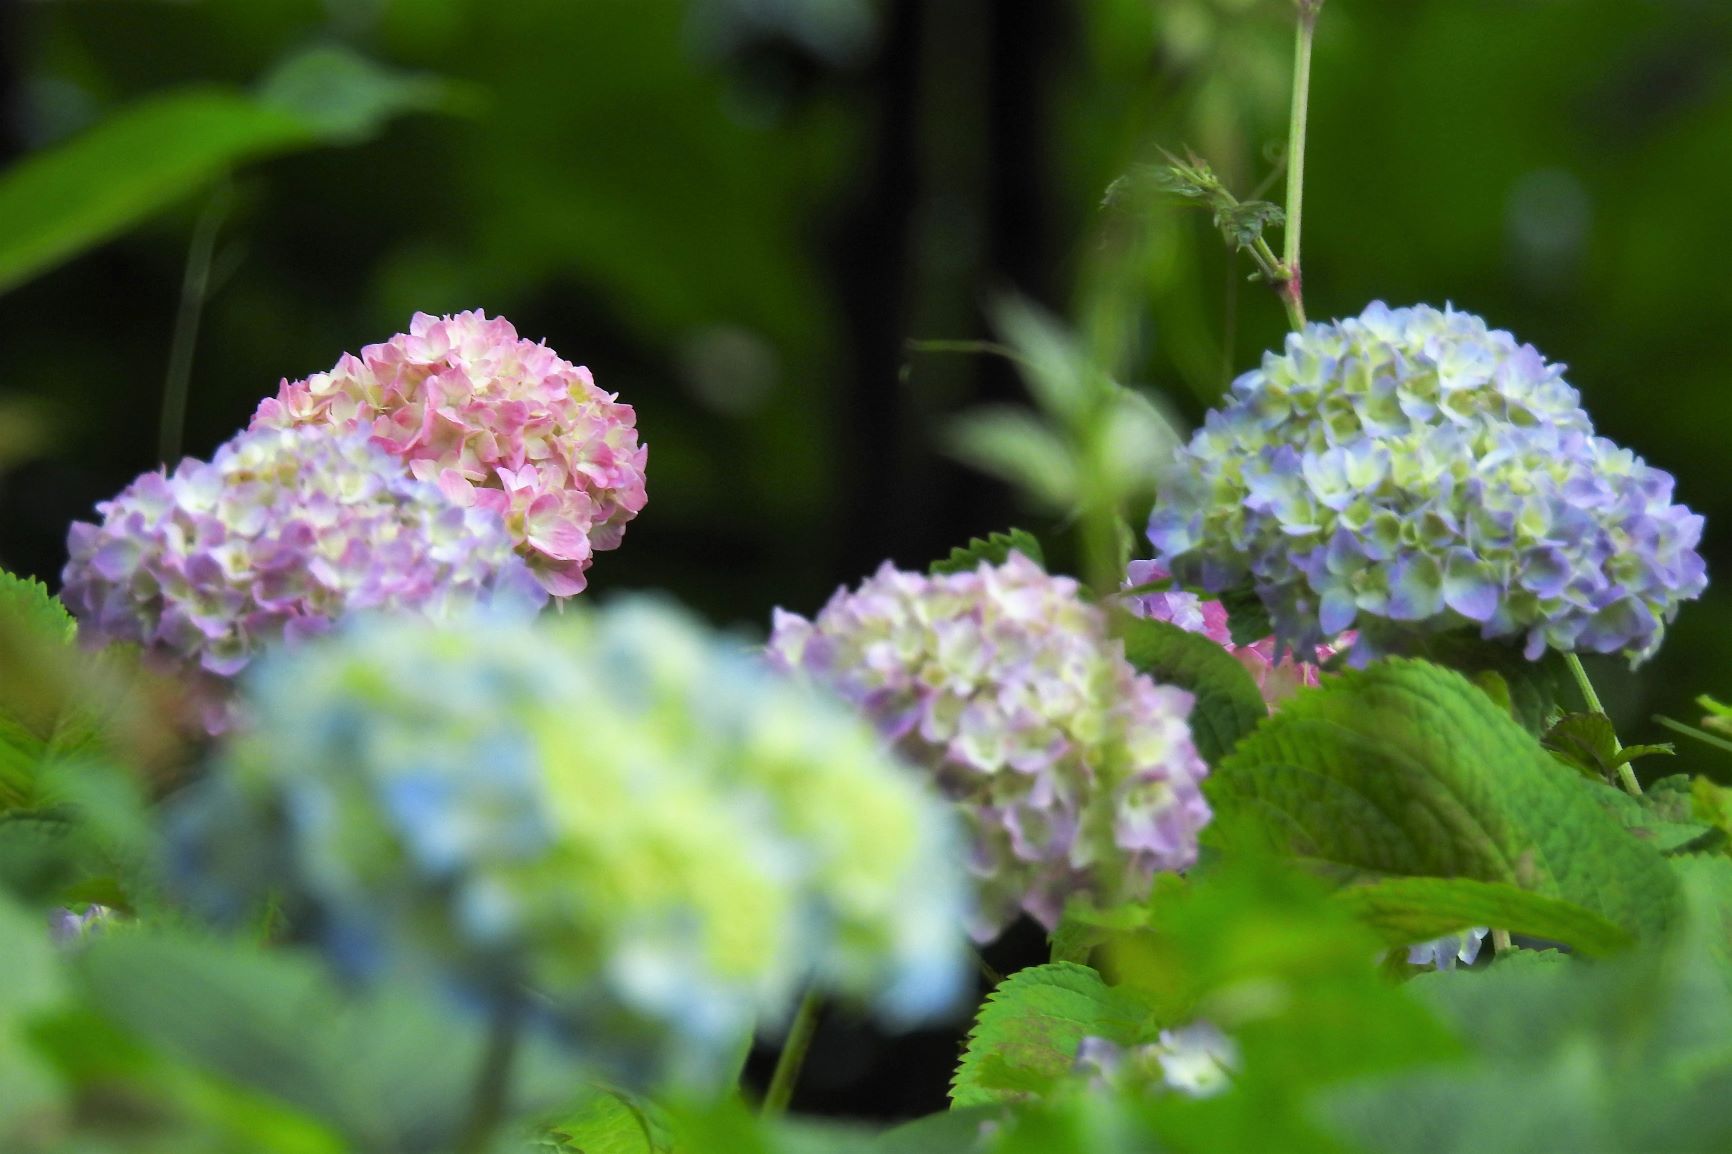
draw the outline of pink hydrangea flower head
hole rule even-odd
[[[1303,688],[1319,686],[1322,673],[1320,666],[1353,643],[1355,636],[1350,630],[1332,643],[1315,646],[1315,663],[1296,660],[1290,652],[1277,657],[1276,639],[1272,636],[1242,647],[1233,643],[1226,608],[1217,600],[1207,600],[1183,589],[1153,590],[1141,588],[1171,581],[1170,575],[1157,561],[1133,561],[1129,567],[1126,588],[1142,590],[1125,599],[1128,608],[1138,616],[1169,622],[1219,643],[1241,663],[1253,677],[1272,713],[1281,701]]]
[[[647,449],[638,442],[634,409],[597,387],[589,371],[564,360],[544,344],[523,339],[505,318],[488,318],[479,310],[442,317],[416,313],[408,332],[342,357],[331,371],[281,385],[278,396],[262,402],[253,419],[253,428],[319,424],[368,429],[376,443],[401,459],[417,478],[435,483],[455,503],[491,510],[503,517],[521,554],[548,593],[560,598],[582,592],[593,553],[619,546],[627,523],[644,507]]]
[[[979,907],[970,933],[988,941],[1024,910],[1052,929],[1072,895],[1085,895],[1101,905],[1146,896],[1156,871],[1183,869],[1195,862],[1198,832],[1211,816],[1199,786],[1208,769],[1196,752],[1188,726],[1191,695],[1136,673],[1099,609],[1081,599],[1076,581],[1048,574],[1018,553],[1003,564],[940,577],[900,571],[887,564],[855,591],[840,590],[813,621],[778,610],[770,643],[771,660],[827,686],[862,712],[908,761],[928,770],[971,828]]]
[[[87,644],[136,643],[157,666],[188,675],[212,733],[230,727],[228,682],[267,644],[322,633],[342,614],[356,610],[415,611],[436,617],[481,601],[538,606],[546,600],[497,515],[453,505],[433,485],[416,480],[362,432],[312,427],[246,431],[220,447],[211,462],[185,459],[172,474],[161,470],[143,475],[113,500],[98,504],[101,522],[73,524],[62,594]]]

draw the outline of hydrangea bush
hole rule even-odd
[[[538,580],[555,598],[581,593],[595,551],[617,548],[628,523],[644,508],[647,449],[638,442],[633,409],[597,387],[589,370],[564,360],[544,344],[521,339],[509,321],[474,311],[443,317],[415,314],[408,332],[342,357],[330,371],[282,383],[278,395],[262,402],[251,423],[255,429],[318,426],[366,429],[378,445],[399,458],[416,478],[436,483],[454,504],[498,512]]]
[[[1000,564],[953,575],[927,576],[884,567],[854,591],[840,591],[812,621],[778,610],[769,649],[779,663],[829,688],[861,711],[900,752],[924,768],[964,815],[973,834],[972,867],[978,878],[982,901],[973,932],[988,941],[1023,909],[1051,929],[1074,894],[1108,905],[1146,894],[1155,871],[1184,869],[1195,861],[1198,832],[1210,815],[1200,787],[1207,770],[1195,750],[1186,722],[1191,696],[1137,674],[1107,630],[1104,613],[1081,599],[1075,580],[1051,576],[1019,552]]]
[[[1232,388],[1158,478],[1159,417],[1104,364],[1131,306],[1110,301],[1080,337],[1024,308],[999,310],[1041,413],[980,413],[957,443],[1062,515],[1048,543],[1081,561],[1079,582],[1023,530],[971,542],[923,573],[886,565],[808,618],[777,610],[767,643],[715,634],[663,600],[566,601],[643,505],[645,457],[630,408],[498,317],[416,315],[409,332],[290,383],[212,458],[145,475],[71,531],[62,595],[0,571],[0,1151],[495,1154],[505,1151],[1134,1154],[1150,1151],[1716,1151],[1732,1147],[1732,793],[1711,773],[1646,774],[1662,743],[1623,744],[1580,655],[1653,656],[1684,604],[1703,593],[1702,519],[1674,500],[1672,478],[1598,435],[1559,365],[1467,311],[1377,304],[1329,324],[1307,321],[1299,246],[1311,43],[1323,0],[1299,0],[1285,206],[1239,199],[1200,157],[1170,158],[1155,184],[1198,205],[1278,296],[1294,331]],[[860,1037],[865,1016],[880,1028],[937,1030],[900,1052],[954,1058],[949,1110],[890,1130],[782,1118],[808,1050]],[[150,742],[152,695],[78,646],[141,649],[207,707],[211,742]],[[886,1114],[938,1098],[913,1064],[871,1084]],[[1658,720],[1723,752],[1729,709],[1703,696],[1707,729]],[[1135,561],[1134,496],[1153,489],[1152,559]],[[828,1080],[866,1082],[865,1059],[843,1054]]]
[[[806,986],[868,1002],[898,1027],[950,1011],[962,991],[964,895],[947,812],[910,769],[892,760],[865,726],[841,709],[768,674],[758,661],[657,602],[620,602],[602,614],[571,614],[545,625],[475,615],[437,625],[408,618],[360,620],[323,643],[273,657],[247,678],[256,721],[180,809],[174,841],[180,885],[220,916],[243,916],[271,892],[293,924],[306,927],[342,972],[372,983],[421,974],[429,967],[484,1002],[522,984],[539,992],[561,1034],[608,1074],[712,1084],[755,1024],[781,1026]]]

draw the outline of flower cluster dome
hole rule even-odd
[[[226,683],[268,643],[323,632],[341,615],[357,610],[412,611],[436,617],[475,602],[506,601],[532,608],[546,601],[495,515],[454,506],[433,486],[405,475],[397,461],[361,434],[310,428],[246,432],[222,446],[209,463],[187,458],[171,474],[161,470],[141,476],[114,499],[97,505],[101,522],[73,524],[61,596],[79,623],[85,644],[135,643],[160,666],[189,674],[213,732],[228,725]]]
[[[1359,633],[1349,659],[1358,664],[1424,634],[1472,628],[1486,638],[1522,638],[1531,659],[1547,650],[1622,653],[1637,661],[1653,654],[1681,602],[1701,595],[1706,573],[1697,551],[1703,520],[1672,500],[1673,478],[1596,433],[1560,367],[1469,313],[1425,306],[1393,309],[1376,302],[1355,319],[1310,325],[1233,384],[1230,397],[1183,449],[1152,516],[1149,531],[1161,564],[1185,583],[1219,593],[1249,580],[1265,603],[1283,648],[1317,645],[1353,626]]]
[[[554,597],[582,592],[593,552],[618,547],[627,524],[644,507],[647,449],[638,443],[634,410],[596,386],[589,371],[564,360],[544,344],[521,339],[509,321],[474,311],[443,317],[415,314],[408,332],[342,357],[331,371],[281,385],[278,396],[263,401],[253,419],[253,428],[328,424],[369,429],[375,441],[401,459],[417,478],[436,482],[451,500],[501,514],[534,574]]]
[[[775,1026],[807,986],[868,1002],[896,1025],[949,1011],[968,977],[963,932],[966,877],[952,815],[915,771],[889,756],[871,729],[840,705],[772,673],[758,656],[657,602],[626,601],[553,619],[498,621],[483,613],[439,623],[371,616],[311,645],[274,654],[247,679],[256,720],[171,822],[180,882],[196,905],[242,919],[267,892],[280,896],[290,926],[316,940],[339,969],[364,982],[432,975],[473,1003],[527,986],[560,1034],[608,1073],[639,1082],[723,1078],[755,1023]]]
[[[903,756],[926,768],[970,824],[981,908],[970,932],[988,940],[1024,909],[1051,930],[1068,898],[1082,893],[1103,905],[1146,895],[1156,871],[1186,868],[1195,861],[1198,832],[1211,816],[1199,784],[1208,771],[1195,750],[1187,720],[1193,699],[1182,690],[1158,685],[1129,665],[1101,610],[1080,599],[1076,581],[1051,575],[1017,552],[1003,564],[933,577],[884,567],[852,593],[841,589],[813,621],[778,610],[769,649],[779,663],[826,686],[864,713]]]
[[[1131,561],[1126,583],[1129,588],[1138,591],[1125,599],[1128,608],[1137,616],[1164,621],[1209,638],[1235,657],[1248,670],[1272,712],[1283,701],[1301,688],[1319,686],[1322,674],[1321,666],[1353,642],[1351,633],[1315,648],[1315,663],[1299,660],[1291,653],[1278,653],[1276,639],[1272,636],[1242,646],[1232,641],[1227,608],[1220,602],[1177,588],[1162,589],[1157,587],[1170,581],[1170,574],[1155,561]]]

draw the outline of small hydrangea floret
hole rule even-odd
[[[529,989],[540,1020],[603,1073],[641,1085],[667,1079],[695,1085],[726,1077],[755,1024],[774,1029],[806,987],[868,1003],[895,1026],[951,1011],[967,976],[962,929],[967,882],[952,814],[915,771],[891,758],[870,728],[842,706],[771,672],[757,656],[658,603],[628,601],[536,622],[473,616],[442,623],[368,617],[315,644],[262,661],[247,683],[256,720],[173,819],[177,880],[197,907],[242,920],[270,893],[291,926],[320,944],[342,973],[371,984],[430,974],[477,1006]]]
[[[1444,971],[1453,970],[1457,964],[1472,966],[1478,958],[1483,941],[1489,932],[1488,927],[1476,927],[1411,946],[1408,951],[1408,963],[1417,966],[1431,966]]]
[[[970,931],[980,940],[991,939],[1023,909],[1051,930],[1074,895],[1105,905],[1146,896],[1156,871],[1184,869],[1195,862],[1198,832],[1211,815],[1199,785],[1206,772],[1187,726],[1192,697],[1135,672],[1099,609],[1080,599],[1076,581],[1050,575],[1018,552],[1003,564],[934,577],[884,567],[855,591],[840,590],[813,621],[778,610],[769,649],[780,663],[830,688],[867,715],[899,752],[926,769],[961,810],[972,830],[981,909]]]
[[[1208,1021],[1199,1020],[1180,1028],[1160,1031],[1156,1042],[1125,1047],[1098,1036],[1085,1036],[1078,1045],[1071,1072],[1085,1079],[1090,1088],[1097,1091],[1141,1090],[1147,1092],[1168,1092],[1196,1098],[1212,1097],[1228,1089],[1242,1062],[1236,1043]]]
[[[342,357],[330,371],[281,385],[278,396],[263,401],[253,419],[253,428],[328,425],[365,428],[379,444],[402,460],[417,478],[434,482],[457,504],[490,510],[503,517],[536,578],[557,598],[582,592],[594,552],[619,546],[627,523],[644,507],[647,449],[638,443],[634,410],[595,385],[589,370],[564,360],[544,344],[521,339],[509,321],[473,311],[443,317],[415,314],[408,332]]]
[[[97,506],[102,521],[72,525],[62,598],[77,619],[86,644],[135,643],[158,665],[186,676],[213,732],[229,725],[228,683],[269,643],[321,633],[346,613],[364,610],[411,612],[437,616],[477,602],[501,601],[533,608],[546,600],[494,514],[452,506],[434,486],[405,475],[396,460],[358,433],[317,428],[247,431],[222,446],[209,463],[187,458],[173,471],[144,474],[118,496]]]
[[[1392,309],[1376,302],[1355,319],[1310,325],[1232,385],[1231,395],[1181,451],[1149,524],[1159,562],[1185,583],[1217,593],[1250,582],[1268,609],[1281,645],[1302,651],[1354,627],[1353,664],[1406,648],[1425,634],[1472,629],[1485,638],[1521,639],[1530,659],[1546,651],[1620,653],[1638,662],[1656,651],[1681,602],[1698,597],[1707,583],[1697,551],[1703,520],[1672,500],[1674,478],[1597,434],[1561,367],[1470,313],[1424,306]]]

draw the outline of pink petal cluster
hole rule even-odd
[[[547,595],[534,581],[498,517],[485,510],[454,507],[434,486],[406,475],[398,461],[359,432],[311,427],[246,431],[222,446],[209,463],[187,458],[172,472],[145,473],[113,500],[97,504],[102,522],[72,525],[62,595],[87,644],[137,643],[157,665],[189,675],[211,733],[230,726],[228,682],[268,643],[324,632],[342,614],[356,610],[417,611],[436,617],[476,602],[544,603]]]
[[[1231,639],[1226,608],[1217,600],[1205,600],[1193,593],[1175,589],[1142,592],[1126,599],[1127,605],[1135,615],[1176,624],[1187,631],[1202,634],[1225,648],[1251,673],[1271,711],[1302,687],[1316,687],[1320,682],[1322,664],[1334,657],[1337,651],[1352,645],[1355,635],[1351,632],[1342,635],[1335,644],[1316,646],[1316,663],[1295,661],[1290,653],[1276,660],[1276,641],[1273,635],[1246,646],[1236,646]],[[1127,587],[1134,588],[1170,581],[1170,574],[1154,560],[1130,562]]]
[[[1032,561],[1014,552],[1004,564],[940,577],[900,571],[887,564],[855,591],[840,590],[813,621],[778,610],[770,643],[771,660],[829,687],[869,718],[898,752],[930,773],[970,826],[980,908],[969,930],[987,941],[1024,910],[1051,930],[1069,897],[1085,894],[1101,906],[1144,897],[1156,871],[1183,869],[1195,862],[1198,832],[1211,816],[1199,786],[1208,769],[1196,752],[1188,723],[1193,698],[1182,690],[1158,685],[1129,665],[1101,610],[1080,598],[1076,581],[1049,575]]]
[[[408,332],[342,357],[331,371],[281,385],[277,398],[264,400],[253,419],[252,428],[327,425],[367,428],[377,443],[406,463],[415,477],[434,482],[455,503],[494,511],[504,519],[521,553],[546,591],[559,598],[582,592],[593,552],[618,547],[627,523],[644,507],[647,449],[638,442],[634,410],[596,386],[589,371],[564,360],[544,344],[521,339],[507,319],[487,317],[479,310],[443,317],[415,314]]]

